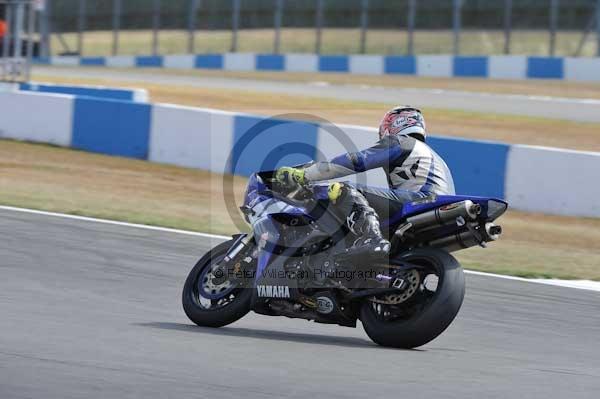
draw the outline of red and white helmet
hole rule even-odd
[[[408,106],[398,106],[387,112],[381,122],[379,129],[379,138],[381,139],[388,135],[402,135],[411,136],[424,142],[426,139],[426,126],[424,118],[420,110],[416,108]]]

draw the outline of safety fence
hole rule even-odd
[[[69,56],[39,58],[34,61],[39,64],[70,66],[97,66],[120,67],[199,69],[242,71],[328,72],[378,75],[387,74],[441,77],[466,77],[500,79],[560,79],[578,81],[600,81],[600,58],[501,56],[479,57],[440,55],[402,56],[348,55],[284,54],[225,53],[217,54],[150,56],[75,57]]]
[[[0,138],[41,142],[93,152],[140,159],[227,174],[248,175],[254,171],[272,169],[279,165],[303,163],[315,159],[328,159],[343,152],[352,151],[373,145],[377,137],[375,129],[358,126],[336,125],[325,122],[311,122],[294,119],[297,115],[286,115],[270,118],[262,116],[164,104],[144,103],[95,97],[20,91],[0,91],[0,108],[7,110],[0,120]],[[587,152],[432,136],[428,143],[446,160],[453,173],[458,193],[506,198],[513,208],[527,211],[574,216],[600,217],[600,187],[595,183],[600,165],[600,153]],[[386,186],[386,179],[381,169],[356,176],[359,182],[376,186]],[[36,110],[35,118],[23,113],[23,109]]]
[[[40,14],[43,55],[70,53],[85,55],[137,54],[138,50],[156,55],[186,52],[311,52],[327,54],[348,53],[401,54],[405,55],[450,53],[457,55],[521,54],[551,56],[600,55],[600,0],[286,0],[37,0],[42,5]]]

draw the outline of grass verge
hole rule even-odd
[[[43,145],[0,140],[0,204],[184,229],[222,234],[232,233],[238,231],[225,205],[223,190],[223,176],[207,172],[71,150]],[[528,277],[578,278],[600,280],[600,220],[579,218],[548,216],[511,211],[499,220],[505,229],[505,236],[485,250],[475,248],[456,253],[457,258],[469,269]],[[245,179],[226,177],[238,199],[245,188]]]

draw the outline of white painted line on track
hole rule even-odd
[[[209,238],[227,240],[232,237],[227,236],[176,229],[146,225],[110,220],[59,213],[7,206],[0,205],[0,210],[17,212],[47,216],[56,217],[80,221],[98,223],[149,230],[179,234]],[[532,283],[563,287],[567,288],[588,290],[600,292],[600,282],[585,280],[570,280],[548,279],[529,279],[520,277],[468,270],[464,270],[466,274],[509,280]]]
[[[468,270],[465,270],[465,273],[474,275],[498,278],[508,280],[526,282],[530,282],[540,284],[558,286],[568,288],[582,289],[600,292],[600,281],[582,280],[573,280],[551,279],[530,279],[521,277],[506,275],[502,275],[484,272]]]

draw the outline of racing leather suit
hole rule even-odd
[[[340,155],[327,162],[317,162],[305,168],[305,176],[310,181],[329,180],[377,168],[383,168],[387,175],[389,189],[377,188],[343,182],[344,190],[336,203],[347,220],[348,227],[358,235],[381,237],[379,218],[383,220],[383,227],[390,225],[395,214],[401,210],[403,204],[433,194],[454,194],[455,190],[452,175],[444,160],[425,143],[409,136],[401,135],[387,135],[374,146],[362,151]]]

